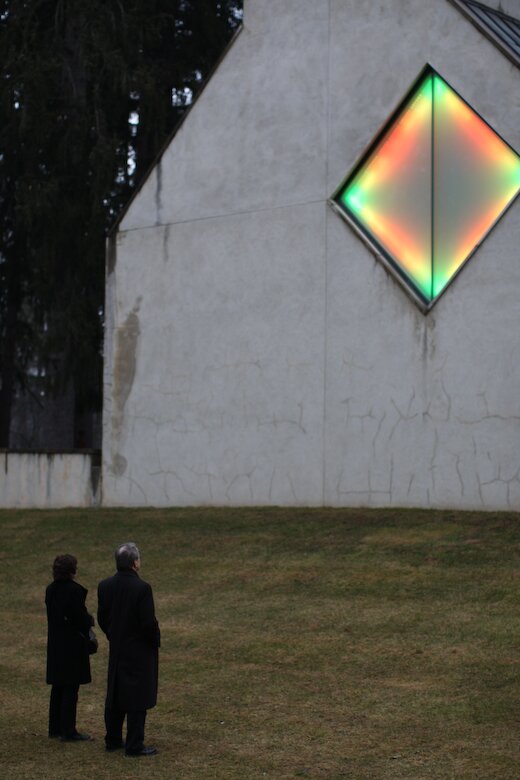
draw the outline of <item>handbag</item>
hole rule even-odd
[[[84,633],[80,632],[78,633],[86,643],[89,656],[96,653],[98,649],[98,640],[94,631],[93,628],[89,628],[88,634],[86,637]]]
[[[89,655],[92,655],[96,653],[98,649],[98,640],[94,631],[92,627],[91,629],[90,627],[87,640],[88,650]]]
[[[92,655],[96,653],[98,649],[98,640],[94,631],[92,627],[90,627],[87,636],[79,630],[78,633],[87,644],[88,655]],[[65,623],[69,623],[67,616],[64,616]]]

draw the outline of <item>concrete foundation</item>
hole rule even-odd
[[[42,452],[12,452],[0,449],[0,508],[38,508],[89,507],[98,505],[100,501],[100,466],[99,453],[91,451],[62,453]]]

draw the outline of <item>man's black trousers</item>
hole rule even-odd
[[[105,721],[106,731],[105,742],[108,749],[114,749],[122,746],[123,742],[122,737],[122,732],[123,724],[126,714],[127,722],[127,726],[126,745],[125,749],[127,753],[137,753],[142,750],[144,743],[144,735],[146,714],[146,710],[132,711],[126,712],[117,708],[105,708]]]

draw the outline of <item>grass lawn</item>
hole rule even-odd
[[[520,515],[397,510],[258,509],[0,511],[0,614],[2,633],[0,648],[0,777],[8,779],[159,778],[186,780],[282,780],[286,778],[415,778],[519,779],[520,775],[520,692],[519,677]],[[96,737],[92,744],[63,744],[46,738],[49,688],[45,684],[46,620],[43,599],[54,555],[70,551],[79,558],[78,581],[90,589],[86,605],[94,613],[97,581],[113,572],[112,549],[126,539],[136,541],[142,552],[142,576],[153,585],[162,636],[159,705],[147,715],[147,741],[161,750],[155,758],[132,759],[104,752],[103,705],[108,646],[101,636],[99,653],[92,659],[93,683],[80,689],[78,727]]]

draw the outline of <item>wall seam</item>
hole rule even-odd
[[[310,205],[318,205],[329,198],[321,198],[282,204],[275,206],[260,207],[244,210],[231,211],[219,214],[214,214],[206,216],[179,220],[162,223],[161,222],[129,228],[119,228],[117,235],[135,232],[141,230],[150,230],[172,226],[202,222],[210,220],[224,219],[236,216],[244,216],[252,214],[260,213]]]
[[[324,250],[324,325],[323,348],[323,406],[322,429],[322,506],[326,505],[326,485],[327,471],[326,467],[327,457],[327,432],[326,423],[327,401],[328,341],[328,228],[329,222],[327,206],[325,206],[324,217],[324,229],[325,233]],[[331,52],[331,0],[327,0],[328,26],[327,51],[326,78],[326,117],[325,140],[325,189],[324,198],[327,205],[327,192],[329,177],[330,117],[330,92]]]

